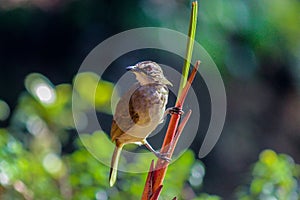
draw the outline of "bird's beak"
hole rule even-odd
[[[129,71],[133,70],[137,67],[135,66],[129,66],[125,68],[127,69],[125,70]]]

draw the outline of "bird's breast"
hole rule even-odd
[[[149,84],[147,85],[143,85],[135,89],[133,93],[128,93],[123,96],[120,100],[117,106],[116,112],[114,116],[117,131],[112,131],[111,135],[118,139],[122,139],[127,142],[133,142],[133,139],[138,140],[137,138],[146,138],[162,121],[164,114],[168,98],[168,89],[165,85],[153,84]],[[130,99],[127,101],[128,97]],[[114,134],[116,132],[119,134]]]
[[[156,96],[152,99],[152,106],[149,107],[150,111],[149,111],[151,118],[152,121],[157,124],[161,123],[163,118],[166,107],[166,106],[168,99],[168,89],[164,86],[158,86],[160,87],[156,87],[155,95],[152,96]]]

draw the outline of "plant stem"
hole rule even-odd
[[[185,63],[182,70],[182,74],[179,91],[178,92],[177,101],[175,106],[181,109],[191,85],[194,79],[201,61],[197,61],[193,70],[188,80],[189,69],[192,57],[196,30],[197,18],[197,12],[198,8],[197,1],[192,2],[192,7],[190,20]],[[154,168],[153,167],[153,161],[152,161],[142,196],[142,200],[157,200],[161,192],[164,179],[167,169],[169,163],[162,159],[158,159]],[[191,114],[191,109],[185,117],[180,125],[178,125],[180,120],[180,115],[175,113],[171,117],[161,150],[161,154],[167,154],[169,158],[171,158],[181,133]]]
[[[178,129],[178,124],[180,119],[180,115],[178,114],[173,114],[171,117],[169,124],[163,144],[161,149],[161,153],[164,154],[168,154],[169,158],[171,158],[177,142],[178,141],[174,142],[174,139]],[[169,163],[162,159],[158,159],[156,164],[155,169],[156,170],[153,178],[154,178],[153,191],[157,189],[162,185],[165,175]],[[182,109],[183,104],[187,95],[188,91],[195,76],[200,63],[198,60],[189,78],[188,82],[183,89],[181,94],[175,106],[175,107]]]
[[[182,90],[186,83],[188,76],[189,70],[193,52],[193,49],[196,31],[197,20],[198,6],[197,1],[193,1],[195,2],[192,2],[192,7],[189,25],[188,39],[187,44],[186,54],[184,64],[182,71],[182,75],[180,85],[180,86],[177,97],[178,95],[179,97]]]
[[[162,189],[162,185],[167,169],[169,163],[162,159],[158,159],[154,169],[153,168],[153,161],[151,164],[150,168],[142,196],[142,200],[150,200],[148,199],[154,200],[158,199],[160,193]],[[162,146],[161,153],[168,154],[169,158],[171,158],[181,133],[191,114],[190,110],[186,115],[181,124],[178,127],[179,118],[180,120],[180,115],[175,113],[171,117],[164,141]],[[197,72],[198,68],[200,64],[200,61],[197,61],[189,78],[187,83],[183,89],[181,94],[176,104],[176,107],[182,108],[184,102],[188,92]]]

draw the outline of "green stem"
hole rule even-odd
[[[179,96],[187,81],[191,61],[193,52],[193,49],[196,31],[197,20],[197,16],[198,8],[197,1],[193,1],[195,2],[192,2],[192,7],[190,19],[188,37],[187,46],[185,60],[184,65],[182,71],[182,75],[179,89],[177,97],[178,96]]]

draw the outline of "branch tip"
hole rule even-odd
[[[156,190],[150,199],[151,200],[158,200],[158,199],[163,187],[163,185],[160,185]]]

